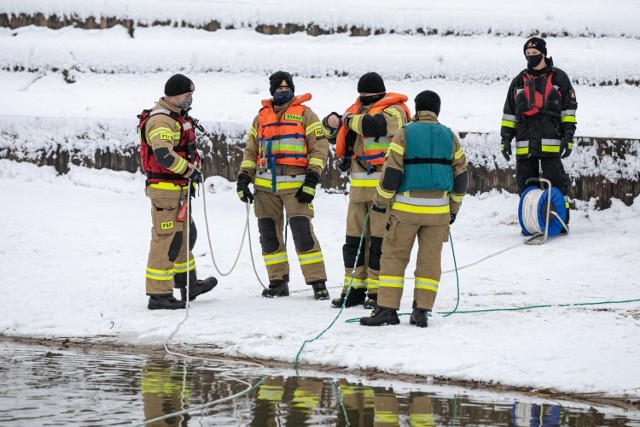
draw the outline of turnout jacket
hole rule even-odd
[[[418,215],[422,218],[421,222],[433,225],[444,225],[449,223],[451,213],[457,214],[468,186],[468,177],[466,156],[456,135],[449,129],[438,123],[436,114],[429,111],[420,111],[412,120],[412,124],[408,124],[399,130],[390,145],[382,170],[382,174],[372,203],[380,207],[386,207],[390,205],[394,215],[405,217]],[[432,159],[428,160],[412,158],[413,162],[406,155],[415,151],[443,153],[442,145],[452,150],[443,157],[437,155]],[[406,132],[413,123],[422,124],[429,124],[440,127],[436,132]],[[433,189],[439,187],[444,188],[440,182],[443,171],[450,174],[451,190]],[[433,144],[441,146],[425,147],[410,147],[415,144]],[[410,174],[405,173],[409,164],[418,169]],[[420,188],[424,188],[400,192],[401,188]],[[408,176],[413,182],[407,182]]]
[[[322,133],[322,126],[316,113],[302,103],[312,98],[310,94],[304,94],[293,98],[290,102],[281,106],[274,106],[271,98],[262,101],[263,107],[253,121],[247,140],[240,169],[240,174],[245,173],[251,177],[256,191],[266,191],[277,192],[291,190],[295,191],[302,186],[307,172],[316,172],[319,176],[325,167],[328,154],[328,142]],[[284,153],[287,146],[291,147],[293,138],[297,141],[304,140],[304,158],[278,157],[275,161],[275,169],[272,162],[265,161],[269,155],[268,150],[280,150]]]
[[[516,148],[515,152],[517,158],[537,157],[560,157],[560,142],[566,142],[569,148],[573,149],[573,140],[577,123],[576,118],[577,102],[575,92],[567,75],[564,71],[552,66],[552,59],[548,58],[548,66],[541,70],[534,70],[530,67],[520,72],[511,82],[504,106],[500,133],[503,142],[510,141],[515,137],[516,141]]]
[[[402,101],[396,104],[387,106],[381,113],[369,114],[370,110],[376,103],[362,107],[361,111],[350,118],[346,124],[342,123],[341,127],[345,126],[349,129],[346,136],[347,148],[345,157],[353,157],[350,169],[350,201],[359,203],[372,201],[379,181],[382,165],[369,165],[356,159],[365,155],[365,147],[364,138],[373,137],[381,137],[392,138],[404,124],[408,122],[409,117],[407,113],[408,109]],[[335,141],[339,131],[323,126],[324,133],[330,141]],[[397,95],[389,92],[388,95]]]

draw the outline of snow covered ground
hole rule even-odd
[[[168,77],[178,71],[188,75],[196,82],[194,113],[207,127],[238,133],[246,130],[268,90],[268,74],[281,68],[292,72],[298,93],[314,93],[309,104],[320,116],[346,108],[355,99],[357,78],[373,69],[384,75],[388,90],[405,93],[411,98],[424,89],[436,90],[443,98],[441,121],[457,131],[498,132],[508,82],[524,65],[521,47],[532,30],[564,36],[547,38],[549,54],[576,81],[578,136],[640,137],[640,87],[627,84],[607,86],[607,82],[637,80],[640,67],[640,1],[541,1],[535,12],[525,2],[500,0],[489,7],[471,0],[400,7],[394,4],[357,0],[338,6],[312,0],[299,7],[280,1],[182,1],[179,13],[166,1],[113,1],[109,2],[4,0],[3,12],[46,12],[60,15],[124,17],[147,23],[167,18],[205,24],[214,18],[236,30],[207,31],[173,27],[136,27],[133,39],[122,26],[104,30],[26,28],[0,30],[0,149],[21,144],[34,154],[61,143],[83,144],[77,135],[117,135],[98,142],[101,148],[135,144],[135,114],[156,102]],[[144,278],[151,224],[142,175],[74,168],[63,177],[52,169],[0,160],[2,208],[0,212],[0,280],[5,309],[0,321],[0,334],[23,337],[69,338],[129,345],[161,346],[186,313],[147,311]],[[427,330],[410,327],[405,315],[400,326],[370,329],[343,320],[369,315],[364,309],[346,309],[327,334],[304,347],[299,363],[495,383],[526,388],[640,398],[640,301],[620,304],[586,305],[433,317]],[[460,311],[639,299],[640,201],[628,207],[617,201],[606,211],[595,211],[588,202],[578,202],[578,211],[572,211],[571,234],[538,247],[522,245],[516,214],[518,197],[494,192],[466,198],[452,233],[459,274]],[[314,302],[292,257],[292,296],[274,300],[264,300],[245,244],[238,267],[226,278],[215,272],[206,238],[202,196],[193,205],[200,232],[196,252],[200,276],[215,275],[221,282],[212,293],[196,300],[173,343],[212,349],[218,354],[293,362],[303,342],[321,332],[339,313],[326,302]],[[233,184],[212,176],[207,182],[207,207],[216,262],[224,271],[231,266],[239,246],[246,217],[245,207],[237,200]],[[323,248],[333,297],[339,294],[343,271],[341,253],[347,197],[322,193],[317,197],[315,228]],[[267,36],[251,30],[257,25],[292,21],[332,28],[362,24],[387,30],[386,35],[350,38],[347,34]],[[443,314],[456,306],[456,284],[451,247],[445,245],[443,278],[436,309]],[[588,170],[588,160],[578,147],[566,163],[569,170]],[[267,279],[259,252],[256,221],[251,216],[252,241],[261,281]],[[628,158],[623,176],[638,180],[640,160]],[[438,28],[438,35],[388,34],[392,30],[404,34],[421,27]],[[408,279],[402,311],[410,310],[412,282]],[[467,36],[442,36],[448,31]],[[479,147],[464,147],[471,155]]]
[[[640,207],[617,204],[605,211],[591,211],[586,204],[572,214],[572,233],[539,246],[523,245],[516,217],[517,196],[492,193],[466,198],[452,233],[459,275],[461,311],[552,304],[590,303],[636,299],[633,303],[545,308],[533,310],[433,316],[427,330],[410,326],[405,315],[398,326],[367,328],[344,320],[368,315],[369,311],[360,308],[346,309],[330,330],[304,348],[298,363],[332,366],[348,369],[377,369],[384,372],[492,383],[528,388],[640,398],[640,373],[637,368],[640,353],[640,300],[637,262],[640,251]],[[58,177],[52,169],[1,160],[0,165],[4,202],[0,217],[0,265],[5,312],[0,319],[0,334],[23,337],[67,338],[130,345],[160,346],[185,316],[185,311],[155,312],[147,310],[144,289],[144,271],[150,235],[149,203],[144,194],[141,175],[75,168],[67,175]],[[326,301],[314,301],[301,276],[296,258],[292,257],[292,295],[286,299],[263,299],[246,243],[236,269],[225,278],[215,272],[209,251],[203,212],[203,196],[194,203],[194,215],[200,231],[195,251],[200,276],[216,275],[221,281],[211,293],[193,301],[185,322],[171,344],[193,346],[224,355],[293,362],[304,341],[318,335],[339,313]],[[237,200],[233,185],[216,176],[207,180],[206,206],[216,263],[224,271],[231,266],[239,247],[246,218],[245,206]],[[317,217],[314,223],[327,263],[331,295],[338,296],[343,273],[341,252],[347,197],[321,193],[316,202]],[[435,309],[443,314],[456,306],[456,275],[452,272],[444,274]],[[266,282],[266,273],[260,257],[256,221],[251,215],[252,243],[261,280]],[[412,281],[408,280],[401,312],[410,312]],[[444,246],[443,270],[454,269],[450,246]],[[464,267],[509,247],[511,249],[472,266]],[[406,275],[411,278],[414,266],[410,265]]]

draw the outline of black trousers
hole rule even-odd
[[[566,197],[568,194],[568,190],[566,174],[560,157],[534,157],[530,158],[516,159],[516,178],[520,196],[526,188],[532,185],[539,186],[538,182],[526,182],[531,178],[540,178],[540,168],[541,166],[543,178],[548,179],[554,187],[558,188]]]

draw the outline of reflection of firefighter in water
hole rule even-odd
[[[190,394],[191,372],[186,367],[157,360],[153,360],[146,363],[143,369],[141,381],[144,413],[144,419],[149,420],[186,409],[189,405]],[[187,414],[176,416],[148,424],[148,426],[186,426],[190,416]]]
[[[548,427],[561,425],[565,425],[564,412],[559,405],[542,405],[524,402],[515,402],[512,407],[511,412],[511,416],[512,424],[517,427]]]
[[[257,389],[256,403],[251,426],[276,426],[283,425],[292,426],[305,425],[307,420],[320,409],[323,384],[323,380],[319,378],[290,377],[286,379],[282,377],[273,377],[264,381]]]

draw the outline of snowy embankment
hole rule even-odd
[[[617,202],[607,211],[593,211],[585,204],[572,214],[572,233],[567,237],[553,239],[542,246],[524,246],[515,215],[516,195],[489,193],[465,198],[461,213],[451,230],[459,273],[460,311],[531,306],[637,300],[622,304],[584,305],[473,314],[435,315],[425,331],[409,325],[406,315],[395,327],[367,328],[343,320],[369,315],[363,308],[346,309],[331,329],[315,342],[307,344],[299,359],[300,365],[320,365],[351,370],[375,369],[390,374],[406,374],[429,378],[473,381],[565,393],[590,393],[640,400],[640,372],[636,369],[640,351],[640,299],[637,269],[640,227],[638,202],[628,208]],[[4,271],[3,290],[6,311],[0,320],[1,335],[159,347],[184,317],[186,312],[153,312],[146,309],[144,274],[150,229],[149,208],[141,175],[74,168],[65,176],[55,176],[54,170],[1,160],[0,167],[8,208],[0,212],[0,268]],[[211,293],[192,302],[188,318],[171,344],[185,346],[185,351],[280,361],[292,364],[303,342],[319,334],[339,313],[325,301],[313,301],[310,289],[304,285],[291,242],[289,248],[292,268],[291,297],[271,300],[262,298],[246,242],[236,269],[227,278],[216,274],[208,247],[202,196],[194,202],[194,215],[200,230],[195,252],[200,276],[216,275],[221,282]],[[247,210],[237,199],[233,184],[217,177],[207,180],[206,204],[216,262],[223,271],[231,266],[239,248]],[[337,297],[343,273],[341,252],[347,197],[322,193],[317,198],[315,226],[327,265],[331,294]],[[456,278],[451,247],[444,245],[443,276],[435,309],[442,314],[456,307]],[[267,281],[260,254],[255,218],[250,216],[252,244],[261,281]],[[408,278],[401,312],[410,311],[413,281]],[[477,261],[511,247],[506,251],[472,266]],[[409,265],[406,276],[411,277],[415,265]]]

